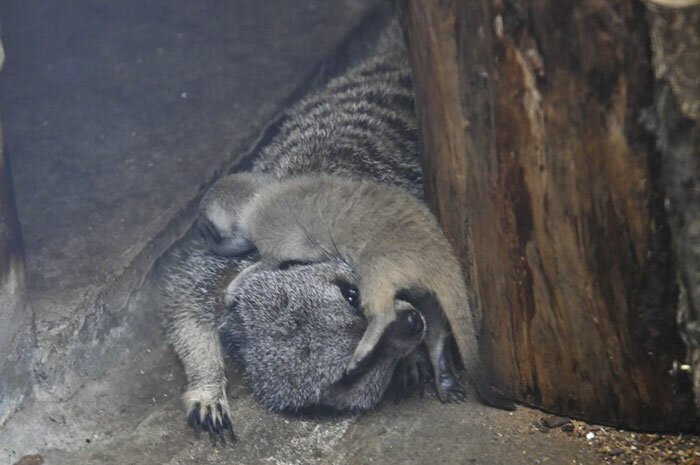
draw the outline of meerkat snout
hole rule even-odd
[[[397,317],[391,325],[387,328],[386,335],[389,340],[388,344],[392,346],[397,352],[401,352],[405,355],[414,349],[424,339],[426,330],[426,322],[421,312],[413,308],[406,309],[397,311]]]
[[[406,324],[411,335],[412,334],[417,334],[422,332],[424,328],[424,323],[422,315],[416,311],[412,311],[406,318]]]
[[[396,300],[396,317],[386,328],[376,346],[351,370],[346,370],[339,382],[341,385],[348,386],[354,383],[375,367],[377,361],[384,357],[388,356],[395,360],[399,360],[411,354],[424,340],[427,330],[426,320],[422,313],[406,301]]]

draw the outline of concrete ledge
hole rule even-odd
[[[0,131],[0,355],[0,428],[20,406],[31,389],[33,380],[31,366],[35,337],[31,308],[26,303],[26,281],[22,239],[14,201],[12,175],[2,147],[3,143]],[[2,62],[0,53],[0,67]]]

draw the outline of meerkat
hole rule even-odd
[[[354,377],[345,377],[344,370],[347,358],[362,337],[366,323],[359,312],[355,289],[358,280],[348,264],[336,261],[308,265],[258,266],[251,272],[236,274],[236,268],[251,269],[248,262],[231,260],[211,254],[202,240],[194,238],[174,250],[158,265],[162,268],[163,312],[168,337],[183,363],[187,380],[187,389],[183,397],[190,425],[222,438],[226,432],[233,438],[233,417],[226,393],[224,358],[229,355],[243,366],[247,383],[258,401],[271,410],[301,410],[315,406],[324,406],[340,411],[364,411],[375,407],[393,381],[393,373],[399,363],[408,366],[406,376],[417,382],[419,368],[423,363],[420,353],[413,352],[426,336],[427,324],[422,314],[406,301],[396,300],[396,318],[383,337],[376,357]]]
[[[164,270],[163,308],[168,338],[184,367],[188,386],[183,396],[190,425],[219,433],[230,427],[230,411],[223,368],[225,353],[241,361],[255,397],[270,409],[296,409],[318,404],[356,411],[372,408],[382,397],[396,371],[402,371],[401,379],[425,379],[424,343],[401,359],[395,349],[375,351],[376,356],[352,378],[344,374],[348,362],[363,335],[367,324],[351,302],[357,303],[357,292],[348,279],[336,280],[341,275],[352,276],[352,269],[338,260],[312,264],[288,263],[268,269],[248,259],[224,257],[213,254],[195,237],[165,258],[173,262]],[[420,200],[423,192],[411,74],[399,26],[394,20],[371,56],[334,78],[287,111],[270,142],[263,147],[251,165],[254,173],[282,179],[304,175],[334,175],[357,180],[372,180],[401,187]],[[468,365],[474,356],[475,330],[481,322],[477,307],[463,309],[472,316],[449,322],[455,330],[459,351]],[[443,325],[441,312],[435,295],[415,289],[405,297],[425,318],[426,331]],[[267,323],[277,316],[284,327],[300,325],[299,339],[278,338],[279,326]],[[442,357],[443,373],[451,372],[451,360]],[[448,375],[442,382],[448,386],[457,380]],[[314,348],[313,356],[309,358],[306,347]],[[223,302],[225,295],[231,298],[228,306]],[[306,373],[305,377],[294,377],[294,373]]]
[[[264,175],[241,173],[225,177],[213,186],[201,202],[198,223],[211,248],[218,254],[238,256],[257,250],[262,258],[276,263],[295,262],[319,262],[330,258],[343,260],[353,267],[359,278],[359,297],[368,327],[348,363],[347,371],[352,374],[375,349],[386,329],[396,317],[394,301],[399,293],[420,290],[434,293],[440,307],[448,319],[471,318],[468,295],[460,265],[434,216],[424,204],[401,188],[372,181],[353,180],[330,175],[300,176],[279,180]],[[442,401],[463,400],[464,393],[457,382],[445,382],[454,378],[445,365],[445,345],[449,332],[442,318],[435,318],[428,330],[425,342],[435,376],[437,394]],[[471,375],[477,369],[478,355],[476,340],[476,325],[470,320],[463,325],[470,333],[460,335],[468,351],[463,361]]]

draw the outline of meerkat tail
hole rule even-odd
[[[481,361],[478,346],[478,329],[480,325],[480,315],[471,308],[466,288],[456,289],[457,288],[442,290],[441,298],[443,295],[444,314],[448,316],[451,329],[464,367],[470,382],[483,403],[499,409],[511,411],[515,410],[515,405],[501,392],[490,383],[489,377]],[[438,370],[442,375],[442,379],[436,375],[436,383],[444,384],[438,387],[438,392],[442,389],[448,389],[452,386],[451,371],[446,375],[443,369],[445,365],[451,370],[450,354],[444,338],[441,344],[434,344],[433,351],[430,355],[432,360],[438,360]]]

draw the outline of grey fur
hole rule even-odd
[[[346,300],[334,279],[341,275],[356,284],[351,268],[337,260],[280,270],[264,264],[252,267],[254,261],[219,257],[209,252],[203,240],[197,240],[173,255],[163,285],[164,314],[169,339],[184,365],[188,383],[184,398],[192,423],[220,433],[230,424],[230,409],[226,399],[223,366],[224,347],[217,339],[217,333],[232,345],[227,351],[243,362],[251,390],[263,404],[274,409],[295,409],[321,404],[344,410],[362,410],[372,408],[386,391],[398,362],[413,374],[421,363],[421,351],[410,351],[419,342],[396,325],[390,327],[378,356],[357,377],[344,378],[343,373],[365,329],[365,320]],[[402,187],[418,198],[423,197],[410,73],[405,53],[398,41],[385,39],[378,55],[355,67],[291,109],[274,140],[264,149],[252,168],[254,172],[280,179],[302,175],[328,174],[354,179],[368,179]],[[426,310],[435,299],[420,299],[429,329],[440,326],[434,318],[439,312]],[[470,332],[465,335],[459,346],[472,347],[475,343]],[[390,35],[401,37],[395,24]],[[475,314],[470,321],[475,328],[479,319]],[[408,311],[407,303],[396,301],[397,305]],[[306,349],[314,351],[314,357],[305,357]]]
[[[354,179],[368,179],[400,186],[419,198],[423,199],[422,177],[418,154],[417,132],[411,76],[405,51],[399,48],[370,59],[340,77],[333,80],[322,90],[305,99],[292,109],[276,137],[263,151],[254,164],[253,171],[267,173],[277,178],[324,173]]]
[[[299,176],[279,180],[247,173],[227,176],[215,185],[200,206],[200,223],[214,229],[214,234],[206,234],[216,251],[221,251],[221,244],[227,244],[227,251],[235,255],[247,253],[256,248],[264,259],[279,263],[291,261],[317,262],[329,259],[339,259],[349,264],[359,277],[359,290],[363,311],[370,322],[348,365],[348,372],[356,370],[375,349],[382,335],[395,316],[394,300],[400,292],[418,289],[435,293],[440,308],[453,320],[461,316],[468,333],[461,336],[463,360],[468,371],[475,372],[478,360],[476,329],[461,268],[435,218],[425,205],[402,188],[372,181],[361,181],[327,175]],[[444,387],[440,363],[448,333],[445,322],[435,317],[435,322],[429,326],[426,344],[434,372],[438,394],[442,400],[450,400],[456,388],[454,383]]]
[[[374,406],[381,398],[391,380],[391,375],[398,361],[414,350],[423,338],[425,329],[417,333],[406,330],[406,319],[400,318],[389,330],[382,347],[382,355],[357,378],[348,383],[343,380],[344,369],[366,326],[365,320],[342,295],[338,282],[355,283],[355,276],[346,264],[335,262],[293,267],[283,270],[265,265],[255,266],[246,261],[239,264],[245,271],[255,267],[255,273],[240,273],[241,278],[229,291],[225,290],[237,268],[231,261],[211,254],[202,240],[195,240],[185,249],[178,249],[171,258],[172,263],[163,283],[165,314],[169,339],[183,362],[188,382],[184,399],[189,414],[197,409],[203,419],[208,409],[216,414],[220,405],[223,415],[231,415],[226,397],[223,358],[225,352],[232,354],[244,366],[248,383],[257,399],[267,407],[277,410],[296,410],[315,405],[324,405],[340,410],[365,410]],[[401,315],[418,314],[409,303],[397,301],[397,312]],[[224,349],[218,335],[223,335]]]
[[[426,326],[422,323],[417,334],[407,331],[404,316],[413,312],[420,315],[409,303],[397,302],[398,323],[390,327],[382,348],[383,354],[356,379],[351,382],[344,381],[344,367],[365,329],[366,323],[359,313],[344,299],[336,281],[354,283],[356,279],[349,266],[336,262],[314,266],[306,265],[295,266],[281,271],[276,267],[264,264],[229,288],[227,297],[236,308],[228,314],[222,330],[235,341],[237,353],[246,369],[246,373],[260,401],[271,408],[297,409],[319,404],[341,410],[363,410],[371,408],[379,401],[391,378],[385,375],[392,372],[397,362],[416,348],[423,338]],[[271,295],[276,299],[271,305]]]

